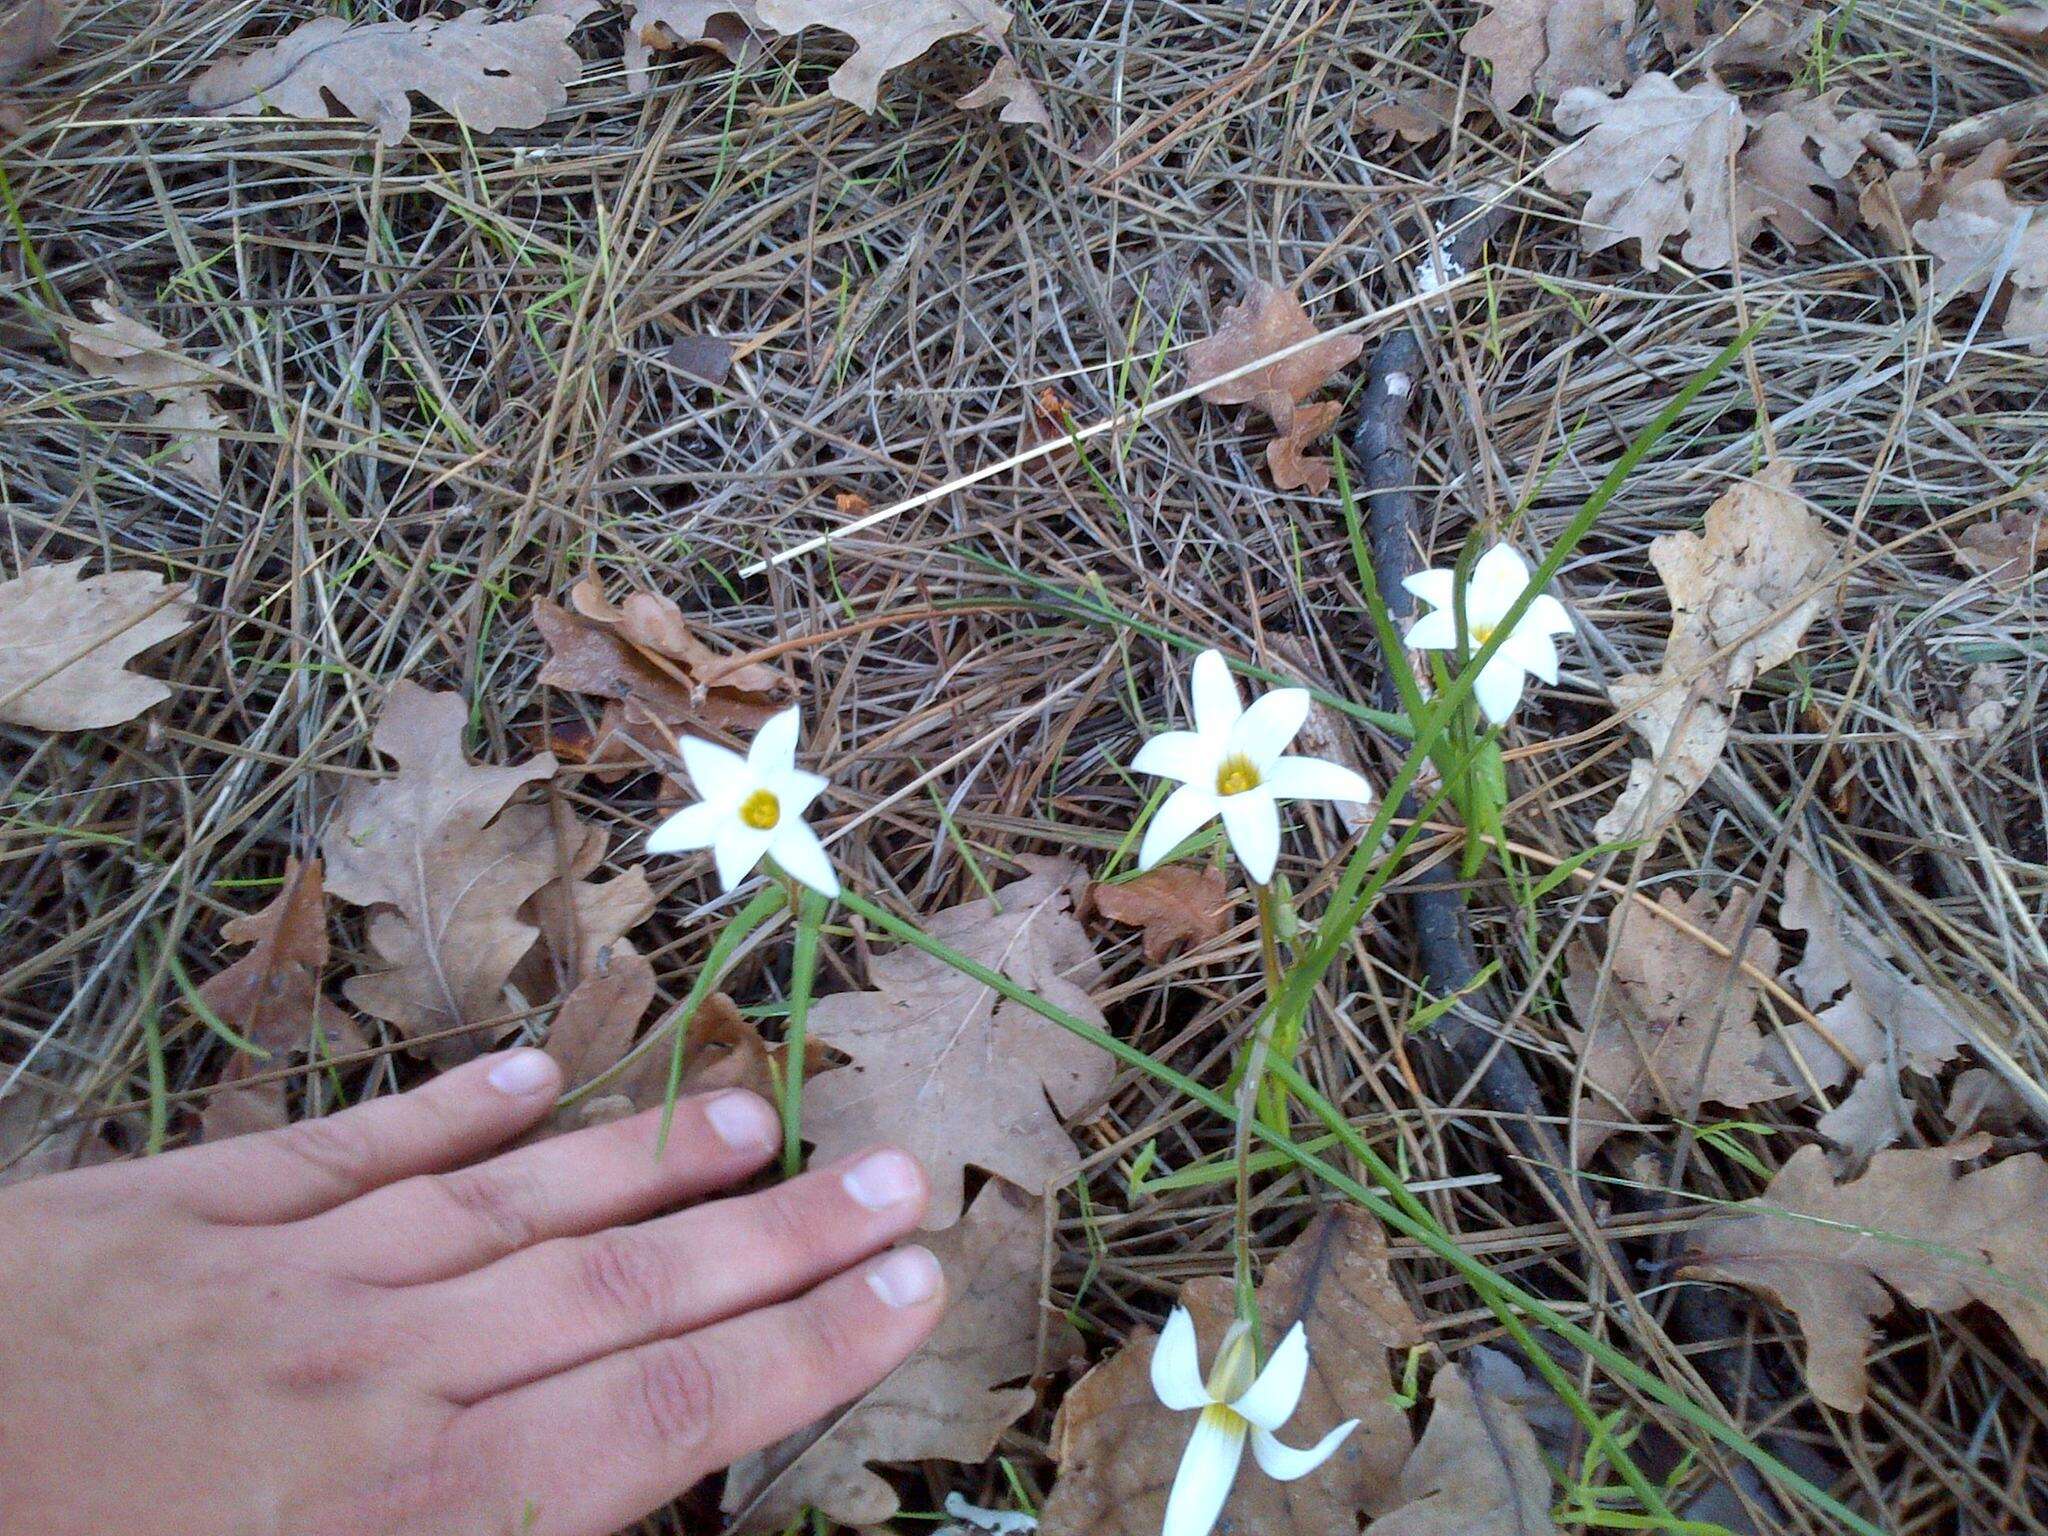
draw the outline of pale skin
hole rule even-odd
[[[867,1391],[922,1343],[943,1310],[943,1279],[925,1249],[890,1246],[915,1231],[929,1192],[908,1155],[881,1148],[758,1192],[719,1196],[772,1162],[781,1134],[768,1104],[738,1089],[679,1102],[666,1148],[656,1157],[658,1111],[505,1151],[554,1107],[560,1074],[540,1051],[485,1056],[413,1090],[285,1129],[0,1189],[0,1529],[5,1536],[527,1536],[603,1536],[657,1508],[700,1479]]]

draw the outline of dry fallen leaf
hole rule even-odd
[[[1674,56],[1721,68],[1736,65],[1782,69],[1803,60],[1811,45],[1814,19],[1801,0],[1707,0],[1704,10],[1693,0],[1655,0],[1659,19]]]
[[[1088,906],[1113,922],[1143,929],[1143,952],[1148,965],[1160,965],[1175,945],[1185,942],[1194,949],[1222,934],[1232,916],[1225,879],[1215,868],[1171,863],[1119,883],[1096,883],[1089,887]]]
[[[0,720],[52,732],[101,728],[123,723],[171,695],[169,686],[126,668],[126,662],[189,628],[195,620],[184,591],[145,571],[122,571],[81,578],[85,559],[31,568],[0,584]]]
[[[1534,1431],[1515,1406],[1474,1387],[1460,1366],[1448,1365],[1438,1371],[1431,1385],[1432,1412],[1422,1437],[1402,1469],[1398,1483],[1402,1506],[1368,1525],[1364,1536],[1555,1536],[1551,1517],[1552,1481]]]
[[[343,991],[363,1011],[391,1023],[408,1037],[477,1023],[509,1011],[505,983],[539,936],[536,925],[519,915],[524,904],[559,873],[556,836],[543,806],[507,803],[523,786],[552,777],[557,763],[544,753],[517,767],[475,767],[462,754],[469,707],[456,692],[435,694],[405,680],[393,687],[371,739],[372,747],[398,764],[398,772],[381,780],[353,782],[343,794],[322,842],[333,897],[373,909],[367,941],[385,969],[353,978]],[[460,1061],[480,1052],[488,1042],[475,1031],[436,1042],[429,1053],[439,1062]]]
[[[1817,96],[1789,93],[1776,99],[1755,127],[1736,164],[1748,213],[1776,230],[1781,237],[1793,245],[1807,245],[1847,229],[1855,204],[1847,177],[1864,152],[1865,138],[1878,130],[1879,120],[1874,112],[1860,111],[1841,116],[1836,111],[1840,90]]]
[[[1490,11],[1466,33],[1461,51],[1489,63],[1492,72],[1489,93],[1497,109],[1512,110],[1533,92],[1556,104],[1569,89],[1585,88],[1605,93],[1627,84],[1633,75],[1628,59],[1628,46],[1637,24],[1633,0],[1486,0]]]
[[[853,1064],[821,1075],[805,1087],[803,1129],[823,1163],[879,1141],[889,1140],[918,1156],[931,1176],[933,1194],[925,1226],[947,1228],[960,1218],[965,1167],[979,1166],[1037,1194],[1072,1175],[1079,1156],[1060,1120],[1095,1102],[1114,1078],[1114,1060],[1104,1052],[917,949],[903,946],[869,961],[870,991],[835,994],[814,1001],[809,1020],[811,1038],[850,1056]],[[1100,977],[1100,964],[1073,910],[1068,888],[1077,873],[1071,863],[1027,860],[1032,873],[985,898],[944,910],[927,921],[924,931],[1060,1008],[1099,1027],[1106,1021],[1088,994]]]
[[[1581,136],[1552,161],[1544,174],[1553,191],[1588,194],[1580,231],[1583,249],[1594,253],[1628,240],[1637,241],[1642,266],[1654,270],[1665,242],[1682,238],[1681,254],[1687,265],[1704,270],[1733,266],[1747,232],[1739,229],[1731,196],[1730,163],[1744,136],[1744,119],[1738,99],[1710,79],[1681,90],[1666,74],[1648,73],[1617,100],[1585,87],[1565,92],[1554,117],[1560,132]]]
[[[1956,162],[1937,152],[1925,165],[1909,164],[1866,186],[1858,202],[1863,221],[1885,236],[1895,250],[1912,250],[1911,225],[1936,215],[1945,197],[1972,184],[2001,177],[2016,155],[2014,147],[2002,139],[1990,142],[1966,161]]]
[[[1258,1294],[1263,1341],[1272,1346],[1298,1321],[1304,1324],[1312,1368],[1298,1408],[1281,1434],[1289,1444],[1310,1445],[1346,1418],[1360,1418],[1360,1426],[1321,1468],[1287,1485],[1251,1472],[1238,1477],[1216,1530],[1254,1536],[1323,1536],[1356,1530],[1359,1515],[1385,1511],[1402,1502],[1396,1483],[1412,1443],[1405,1413],[1394,1404],[1387,1351],[1420,1342],[1420,1327],[1392,1281],[1384,1236],[1374,1219],[1354,1206],[1338,1206],[1319,1215],[1272,1264]],[[1052,1432],[1060,1476],[1043,1510],[1041,1536],[1158,1536],[1166,1500],[1195,1418],[1161,1405],[1149,1380],[1155,1336],[1145,1329],[1068,1391]],[[1232,1283],[1213,1276],[1184,1284],[1179,1300],[1192,1314],[1206,1365],[1234,1315]]]
[[[1977,574],[1987,576],[1993,587],[2004,592],[2024,587],[2048,552],[2048,511],[2016,511],[1980,521],[1963,530],[1958,539],[1958,560]]]
[[[567,101],[567,87],[581,75],[581,59],[565,41],[580,19],[573,11],[539,12],[514,21],[496,21],[479,9],[448,19],[354,25],[341,17],[316,17],[254,54],[217,61],[190,84],[192,106],[209,113],[254,114],[267,107],[304,120],[337,117],[333,103],[377,130],[385,145],[400,144],[412,124],[411,92],[427,97],[474,133],[536,127]]]
[[[1651,544],[1651,558],[1672,602],[1673,625],[1657,676],[1633,674],[1617,679],[1611,690],[1617,709],[1634,710],[1629,724],[1649,745],[1654,756],[1636,759],[1618,804],[1596,826],[1597,836],[1609,841],[1660,828],[1704,784],[1725,745],[1730,725],[1727,708],[1759,675],[1795,655],[1806,628],[1830,599],[1829,582],[1838,579],[1838,548],[1792,489],[1793,469],[1781,462],[1734,486],[1707,509],[1704,532],[1662,535]]]
[[[246,954],[198,987],[198,997],[215,1016],[252,1044],[273,1053],[309,1050],[316,1024],[331,1050],[345,1026],[321,997],[321,983],[329,955],[322,862],[316,857],[303,863],[289,858],[280,892],[262,910],[231,919],[221,928],[224,942],[251,946]]]
[[[1200,398],[1216,405],[1253,405],[1272,421],[1278,434],[1267,450],[1269,468],[1279,489],[1305,488],[1317,495],[1328,488],[1331,472],[1328,462],[1304,457],[1305,448],[1330,429],[1341,406],[1335,401],[1304,407],[1301,403],[1359,356],[1364,344],[1359,336],[1329,336],[1284,358],[1230,380],[1200,389]],[[1197,386],[1319,334],[1291,289],[1255,281],[1242,302],[1222,312],[1216,333],[1189,346],[1186,357],[1189,385]]]
[[[163,431],[170,445],[163,461],[176,472],[217,495],[223,489],[220,467],[221,435],[231,424],[213,392],[214,375],[181,353],[161,332],[123,313],[108,300],[93,300],[97,322],[61,318],[73,361],[89,375],[150,394],[157,408],[146,424]]]
[[[1820,1147],[1802,1147],[1778,1172],[1761,1198],[1746,1205],[1757,1214],[1701,1226],[1691,1240],[1683,1275],[1729,1281],[1760,1293],[1793,1313],[1809,1347],[1805,1374],[1816,1399],[1844,1411],[1859,1410],[1868,1396],[1868,1357],[1876,1335],[1875,1320],[1895,1310],[1897,1299],[1944,1314],[1976,1301],[1999,1313],[2034,1360],[2048,1363],[2048,1163],[2031,1153],[1958,1175],[1955,1163],[1981,1154],[1988,1138],[1976,1137],[1952,1147],[1878,1152],[1860,1178],[1836,1184]]]
[[[1040,1292],[1044,1204],[994,1179],[985,1186],[959,1226],[926,1242],[946,1273],[947,1308],[930,1340],[871,1392],[829,1419],[734,1465],[722,1500],[732,1536],[789,1530],[808,1505],[842,1526],[869,1528],[895,1516],[898,1495],[867,1464],[942,1459],[972,1464],[988,1458],[1004,1430],[1035,1405],[1036,1393],[1029,1385],[1010,1385],[1062,1364],[1079,1350],[1073,1330],[1045,1310]]]
[[[1676,925],[1629,910],[1620,934],[1605,987],[1599,987],[1600,956],[1586,943],[1574,942],[1563,988],[1581,1024],[1573,1036],[1584,1066],[1584,1088],[1576,1113],[1580,1120],[1579,1151],[1583,1162],[1617,1129],[1607,1122],[1638,1120],[1651,1110],[1693,1121],[1702,1102],[1741,1108],[1787,1096],[1787,1085],[1756,1065],[1768,1042],[1756,1021],[1763,985],[1729,958],[1722,958]],[[1741,942],[1740,959],[1766,974],[1775,974],[1779,948],[1770,933],[1758,927],[1743,940],[1749,902],[1739,891],[1718,914],[1711,896],[1700,890],[1683,900],[1667,886],[1659,905],[1734,950]]]
[[[2029,1129],[2037,1111],[2029,1098],[1998,1072],[1985,1068],[1969,1068],[1957,1074],[1943,1112],[1954,1135],[1960,1138],[1980,1129],[1995,1136],[2011,1135]]]
[[[834,0],[754,0],[763,25],[789,36],[815,25],[845,33],[857,44],[854,53],[826,82],[831,93],[871,114],[877,108],[880,80],[888,70],[913,61],[943,38],[972,33],[999,45],[1012,22],[1008,11],[991,0]]]
[[[554,804],[554,846],[567,852],[554,877],[523,905],[518,916],[538,930],[538,942],[522,959],[510,978],[513,986],[529,1003],[543,1003],[565,994],[598,969],[602,956],[631,951],[623,936],[650,916],[657,901],[641,867],[635,866],[603,882],[589,878],[602,864],[609,839],[599,828],[581,826],[566,805]]]
[[[998,121],[1014,124],[1032,124],[1050,128],[1051,122],[1049,112],[1035,83],[1024,77],[1016,59],[1007,53],[999,59],[984,82],[959,98],[956,105],[967,110],[1003,103]]]
[[[1787,861],[1779,926],[1808,935],[1804,957],[1787,975],[1817,1016],[1826,1034],[1803,1022],[1795,1024],[1766,1053],[1766,1063],[1793,1085],[1831,1089],[1860,1073],[1853,1087],[1818,1123],[1818,1129],[1857,1162],[1901,1138],[1911,1126],[1911,1108],[1900,1089],[1899,1068],[1929,1075],[1956,1056],[1972,1039],[1968,1025],[1934,990],[1904,976],[1886,962],[1882,942],[1848,915],[1847,906],[1805,860],[1795,854]]]
[[[580,1087],[620,1060],[633,1043],[640,1023],[655,995],[656,983],[652,965],[640,954],[627,950],[617,955],[605,954],[563,1000],[552,1022],[544,1049],[562,1068],[564,1091]]]
[[[58,0],[18,0],[0,16],[0,85],[10,84],[55,53],[66,15],[66,6]]]
[[[1944,189],[1934,213],[1911,224],[1913,241],[1935,258],[1932,276],[1933,302],[1938,305],[1959,296],[1980,295],[1995,289],[2002,312],[2000,323],[2004,334],[2038,352],[2048,351],[2048,212],[2040,205],[2014,202],[2002,178],[1992,177],[1961,183],[1959,178]]]
[[[631,11],[625,26],[623,60],[629,93],[637,95],[647,90],[653,54],[697,46],[710,49],[743,64],[762,48],[762,34],[752,0],[631,0]]]
[[[1985,24],[1992,33],[2006,40],[2025,47],[2040,48],[2048,47],[2048,7],[2028,5],[1985,18]]]
[[[1457,109],[1459,92],[1437,83],[1421,90],[1392,89],[1376,101],[1357,104],[1353,110],[1353,124],[1359,129],[1376,135],[1381,149],[1397,137],[1408,144],[1424,144],[1445,131]]]
[[[290,1115],[284,1080],[244,1081],[272,1065],[240,1052],[233,1053],[213,1090],[207,1094],[201,1113],[200,1141],[211,1144],[241,1135],[280,1129],[289,1123]]]

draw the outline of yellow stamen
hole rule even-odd
[[[1490,642],[1495,632],[1495,627],[1490,625],[1475,625],[1471,628],[1470,637],[1475,648],[1482,647]]]
[[[758,830],[771,830],[778,824],[780,816],[779,801],[773,793],[765,789],[757,789],[744,800],[739,811],[740,819],[749,827]]]
[[[1262,780],[1255,765],[1244,756],[1233,756],[1222,763],[1218,770],[1216,785],[1218,794],[1228,796],[1242,793],[1258,786]]]
[[[1222,1343],[1206,1384],[1209,1395],[1219,1405],[1231,1403],[1250,1389],[1256,1377],[1256,1356],[1248,1325],[1235,1321]]]

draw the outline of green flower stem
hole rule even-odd
[[[808,1011],[812,998],[820,932],[830,904],[825,897],[783,874],[787,887],[787,899],[797,914],[789,998],[789,1010],[785,1024],[785,1052],[780,1084],[780,1105],[784,1139],[782,1167],[785,1178],[795,1177],[802,1167],[801,1133]]]

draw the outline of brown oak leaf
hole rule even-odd
[[[321,985],[329,954],[322,861],[316,857],[303,862],[289,858],[279,894],[260,911],[233,918],[222,926],[223,941],[250,947],[246,954],[198,987],[198,997],[218,1019],[262,1050],[276,1053],[308,1050],[316,1025],[331,1049],[346,1026],[322,998]]]
[[[1365,1536],[1556,1536],[1551,1516],[1552,1480],[1534,1431],[1517,1407],[1475,1386],[1460,1367],[1449,1364],[1438,1371],[1431,1384],[1432,1412],[1423,1434],[1399,1475],[1401,1506],[1367,1526]]]
[[[1584,1088],[1577,1108],[1581,1162],[1618,1129],[1612,1121],[1635,1121],[1652,1111],[1694,1120],[1703,1101],[1738,1108],[1785,1097],[1791,1089],[1756,1064],[1768,1043],[1756,1021],[1763,985],[1733,960],[1718,955],[1678,926],[1627,909],[1604,987],[1600,983],[1601,958],[1582,940],[1573,943],[1563,989],[1580,1023],[1573,1037],[1584,1067]],[[1738,952],[1738,959],[1766,974],[1776,974],[1777,940],[1759,927],[1744,937],[1750,903],[1738,892],[1721,912],[1706,891],[1696,891],[1683,900],[1667,886],[1658,905]]]
[[[1628,45],[1635,31],[1636,9],[1631,0],[1486,0],[1490,11],[1466,33],[1461,51],[1492,66],[1489,93],[1497,109],[1511,111],[1533,92],[1555,104],[1569,89],[1586,88],[1605,93],[1627,84],[1633,73],[1628,62]]]
[[[1683,261],[1700,270],[1732,267],[1748,232],[1738,226],[1728,167],[1744,135],[1745,121],[1738,100],[1711,79],[1681,89],[1667,76],[1653,71],[1636,81],[1622,98],[1611,98],[1589,87],[1566,91],[1554,115],[1560,132],[1581,136],[1550,162],[1544,174],[1553,191],[1588,194],[1580,223],[1581,246],[1591,253],[1634,239],[1644,268],[1655,269],[1666,242],[1680,239]]]
[[[1306,488],[1317,495],[1328,488],[1331,471],[1327,461],[1305,457],[1305,449],[1333,426],[1339,406],[1336,401],[1304,406],[1306,399],[1359,356],[1364,340],[1354,335],[1327,337],[1264,366],[1200,389],[1200,398],[1216,405],[1251,405],[1271,419],[1278,436],[1267,448],[1268,466],[1279,489]],[[1309,341],[1319,334],[1291,289],[1255,281],[1239,304],[1223,311],[1216,332],[1188,347],[1186,359],[1189,386],[1198,386],[1289,347]]]
[[[1113,922],[1143,929],[1142,944],[1146,963],[1159,966],[1177,943],[1197,948],[1221,934],[1230,922],[1231,912],[1225,878],[1215,868],[1168,864],[1118,883],[1097,883],[1089,886],[1088,905]]]
[[[1868,1396],[1868,1361],[1879,1319],[1905,1303],[1945,1314],[1976,1301],[1999,1314],[2034,1360],[2048,1364],[2048,1162],[2031,1153],[1958,1174],[1956,1163],[1981,1155],[1989,1138],[1973,1137],[1952,1147],[1878,1152],[1862,1176],[1837,1184],[1820,1147],[1802,1147],[1774,1177],[1762,1197],[1745,1205],[1753,1214],[1700,1226],[1691,1239],[1682,1275],[1733,1282],[1759,1293],[1793,1313],[1807,1342],[1806,1378],[1816,1398],[1845,1412],[1861,1409]]]
[[[623,59],[628,89],[635,96],[647,90],[653,54],[695,46],[707,48],[743,64],[762,48],[763,36],[752,0],[632,0],[630,14],[626,20]]]
[[[1911,224],[1911,235],[1919,247],[1934,257],[1932,284],[1934,303],[1941,304],[1958,297],[1994,292],[2004,335],[2039,352],[2048,352],[2048,211],[2040,205],[2014,202],[2001,176],[1962,181],[1958,177],[1942,190],[1936,210]]]
[[[159,331],[123,313],[109,300],[93,300],[97,322],[61,318],[73,361],[88,374],[149,395],[157,408],[145,424],[164,433],[170,444],[163,461],[177,473],[217,495],[221,490],[221,433],[232,425],[213,392],[214,374],[185,355]]]
[[[1273,1536],[1319,1536],[1355,1531],[1360,1514],[1385,1512],[1402,1502],[1397,1480],[1412,1443],[1405,1413],[1394,1404],[1387,1352],[1420,1342],[1420,1327],[1392,1280],[1384,1236],[1373,1218],[1354,1206],[1338,1206],[1318,1216],[1272,1264],[1258,1294],[1261,1329],[1269,1347],[1299,1321],[1306,1333],[1312,1367],[1298,1407],[1281,1434],[1288,1443],[1307,1446],[1349,1417],[1362,1423],[1327,1462],[1303,1479],[1285,1484],[1254,1474],[1239,1476],[1216,1527],[1220,1531]],[[1066,1394],[1052,1431],[1059,1478],[1044,1508],[1040,1536],[1158,1536],[1167,1496],[1195,1418],[1161,1405],[1149,1379],[1155,1335],[1142,1329]],[[1204,1351],[1212,1354],[1235,1314],[1231,1281],[1206,1276],[1183,1285],[1179,1302],[1190,1310]]]
[[[1977,523],[1963,530],[1958,539],[1957,559],[1978,574],[1988,577],[1993,587],[2004,592],[2024,587],[2048,553],[2048,511],[2012,511]]]
[[[762,24],[783,35],[793,35],[811,26],[821,26],[846,34],[857,44],[854,53],[826,81],[830,93],[872,114],[877,108],[879,84],[887,71],[914,60],[943,38],[970,33],[999,44],[1011,23],[1010,13],[992,0],[754,0]]]
[[[238,1051],[229,1060],[215,1088],[206,1097],[201,1113],[200,1141],[211,1144],[237,1136],[279,1129],[289,1123],[290,1114],[285,1081],[280,1078],[245,1081],[271,1065]]]
[[[810,1038],[852,1057],[851,1065],[822,1074],[806,1086],[802,1126],[821,1163],[888,1139],[919,1156],[933,1182],[926,1227],[947,1228],[960,1218],[966,1167],[979,1166],[1037,1194],[1070,1177],[1079,1163],[1075,1145],[1061,1122],[1098,1099],[1114,1079],[1114,1061],[1107,1053],[923,952],[904,945],[869,961],[870,991],[839,993],[813,1002],[809,1020]],[[1025,860],[1032,872],[986,898],[946,909],[927,921],[924,931],[1039,997],[1094,1025],[1105,1022],[1089,993],[1100,977],[1100,965],[1071,905],[1075,866],[1056,860]]]
[[[898,1513],[898,1495],[867,1464],[941,1459],[973,1464],[988,1458],[1004,1430],[1032,1408],[1038,1394],[1028,1385],[1012,1385],[1063,1364],[1078,1351],[1078,1337],[1046,1309],[1040,1289],[1044,1203],[992,1179],[957,1226],[928,1240],[946,1275],[948,1305],[928,1342],[877,1387],[838,1414],[734,1465],[722,1500],[734,1536],[788,1530],[808,1505],[844,1527],[873,1528]]]
[[[558,846],[546,809],[535,804],[507,804],[523,786],[552,777],[556,760],[544,753],[517,767],[477,767],[466,761],[461,744],[469,710],[459,693],[433,693],[405,680],[392,689],[371,739],[373,748],[399,765],[396,774],[374,781],[356,781],[344,792],[322,841],[332,896],[372,910],[367,942],[384,969],[352,978],[343,991],[362,1011],[391,1023],[408,1037],[475,1024],[510,1011],[505,984],[538,937],[537,927],[519,914],[530,898],[558,874]],[[434,1043],[429,1054],[443,1063],[475,1056],[487,1043],[473,1030]]]
[[[1703,6],[1696,0],[1655,0],[1659,21],[1674,56],[1719,68],[1736,65],[1782,69],[1803,58],[1811,45],[1814,19],[1801,0],[1707,0]]]
[[[1984,18],[1986,27],[1996,35],[2020,46],[2038,49],[2048,48],[2048,7],[2027,5]]]
[[[1737,171],[1748,211],[1793,245],[1808,245],[1847,228],[1855,207],[1848,176],[1865,151],[1865,139],[1879,129],[1877,114],[1867,111],[1838,114],[1839,90],[1817,96],[1789,93],[1776,99],[1752,132],[1738,160]]]
[[[194,621],[184,589],[170,587],[161,577],[145,571],[121,571],[83,578],[84,558],[60,564],[32,567],[0,585],[0,720],[56,733],[121,724],[171,695],[169,686],[127,668],[128,661],[188,629]]]
[[[19,0],[0,14],[0,85],[10,84],[55,53],[68,8],[58,0]]]
[[[973,109],[1002,103],[997,120],[1006,123],[1051,127],[1050,114],[1035,83],[1024,76],[1015,58],[1006,51],[993,67],[984,82],[957,99],[956,105],[964,109]]]
[[[445,20],[374,22],[360,25],[329,15],[304,22],[277,42],[250,55],[218,61],[190,83],[190,103],[202,112],[251,115],[267,107],[304,120],[337,117],[334,105],[376,129],[385,145],[398,145],[411,128],[411,93],[427,97],[474,133],[538,126],[567,101],[567,89],[581,74],[581,60],[566,40],[581,18],[572,7],[499,22],[479,8]]]

